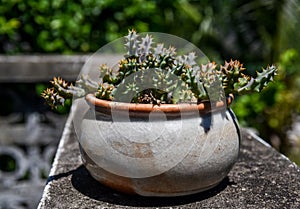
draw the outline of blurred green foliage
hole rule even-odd
[[[128,28],[135,28],[138,32],[149,31],[156,31],[169,32],[169,22],[175,23],[174,19],[178,17],[177,12],[184,13],[177,7],[181,7],[180,1],[160,0],[162,1],[152,1],[134,0],[130,1],[108,0],[79,0],[75,1],[57,0],[29,0],[25,1],[15,0],[1,0],[0,9],[1,19],[0,17],[1,53],[60,52],[64,53],[83,52],[93,52],[106,43],[122,36],[127,33]],[[189,4],[182,3],[184,7]]]
[[[273,19],[274,23],[271,25],[277,25],[277,29],[271,34],[262,34],[266,46],[269,46],[270,51],[268,52],[270,59],[266,57],[263,61],[265,62],[270,60],[279,66],[279,74],[273,84],[265,91],[259,94],[248,95],[238,98],[233,108],[242,125],[254,127],[262,137],[283,153],[287,155],[294,161],[300,165],[300,137],[299,132],[296,139],[289,138],[289,134],[300,113],[300,37],[298,30],[300,26],[300,2],[295,0],[281,1],[281,6],[277,8],[277,12]]]
[[[0,53],[12,54],[19,53],[63,53],[94,52],[103,45],[115,39],[127,34],[128,28],[134,28],[139,32],[165,32],[180,36],[196,44],[212,59],[236,58],[241,59],[245,62],[260,62],[266,60],[270,61],[270,56],[272,49],[273,34],[276,34],[277,28],[276,16],[278,8],[282,6],[282,0],[257,0],[253,1],[237,0],[220,1],[216,0],[143,0],[78,0],[74,1],[60,0],[0,0]]]
[[[126,35],[129,28],[134,28],[139,32],[161,32],[170,33],[189,40],[195,44],[212,60],[219,62],[225,59],[238,59],[245,64],[250,73],[254,73],[257,68],[269,64],[275,64],[279,66],[280,72],[275,83],[262,93],[245,96],[236,99],[233,108],[241,124],[245,126],[255,127],[264,139],[270,139],[270,142],[283,152],[295,156],[290,151],[291,144],[287,134],[290,129],[294,119],[300,112],[299,102],[300,72],[300,34],[298,30],[300,26],[300,0],[159,0],[77,0],[73,1],[61,0],[0,0],[0,53],[10,54],[23,53],[65,53],[63,54],[94,52],[105,44],[119,37]],[[36,90],[40,92],[40,87]]]

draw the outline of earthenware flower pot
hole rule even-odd
[[[86,95],[86,100],[91,108],[81,123],[80,148],[84,165],[93,177],[103,184],[119,191],[147,196],[176,196],[192,194],[212,188],[221,182],[227,175],[238,158],[240,137],[238,125],[233,112],[229,107],[233,97],[228,98],[226,102],[219,102],[212,104],[208,102],[197,104],[163,104],[159,105],[145,104],[121,103],[97,99],[93,94]]]

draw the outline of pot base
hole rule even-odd
[[[104,185],[110,188],[120,192],[132,195],[137,195],[153,197],[170,197],[183,196],[190,195],[198,193],[211,189],[221,183],[223,179],[221,179],[209,185],[203,185],[202,187],[192,190],[185,188],[186,190],[178,189],[177,183],[171,176],[172,180],[169,178],[167,174],[163,174],[156,176],[145,178],[131,178],[119,176],[111,173],[101,168],[92,161],[80,146],[80,149],[83,162],[86,168],[90,174],[95,180]],[[160,182],[163,186],[159,186],[152,182]],[[169,182],[167,187],[164,186],[164,182]],[[170,180],[173,181],[173,186],[170,181]],[[180,181],[180,179],[177,180]]]

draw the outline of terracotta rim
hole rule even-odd
[[[216,110],[225,108],[231,104],[234,98],[235,97],[231,94],[229,95],[226,100],[227,105],[226,103],[225,105],[223,101],[219,101],[212,105],[209,101],[196,104],[190,104],[186,103],[178,104],[163,104],[159,105],[147,104],[125,103],[119,102],[109,101],[96,98],[94,94],[89,94],[86,96],[86,100],[91,106],[100,107],[101,107],[108,110],[114,109],[113,110],[125,111],[138,112],[149,113],[156,110],[161,111],[165,113],[169,113],[188,112],[194,111],[205,112],[212,110]]]

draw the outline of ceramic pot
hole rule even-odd
[[[93,94],[86,95],[86,100],[91,108],[81,123],[80,148],[84,165],[93,177],[101,183],[118,191],[145,196],[176,196],[192,194],[212,188],[221,182],[227,175],[238,158],[240,137],[238,124],[234,115],[229,106],[233,98],[229,97],[226,102],[218,102],[214,104],[207,102],[196,104],[163,104],[159,105],[145,104],[120,103],[97,99]]]

